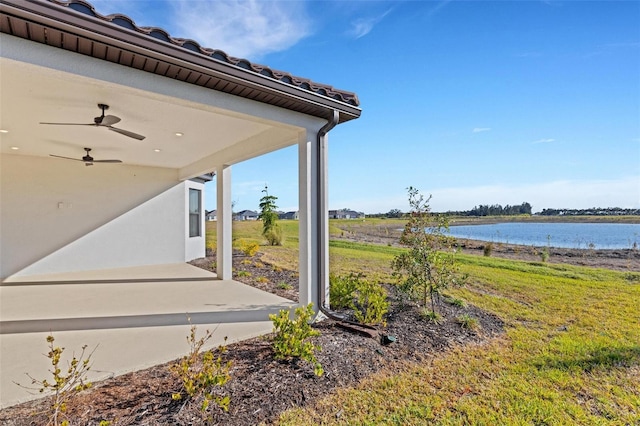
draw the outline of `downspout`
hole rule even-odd
[[[318,214],[324,215],[318,218],[316,231],[317,237],[318,268],[317,277],[318,281],[317,290],[318,310],[329,318],[338,322],[339,325],[346,329],[360,333],[370,337],[377,338],[377,332],[375,327],[347,320],[340,314],[332,310],[327,306],[325,297],[327,277],[326,278],[327,263],[328,259],[324,255],[324,248],[328,245],[322,224],[329,219],[325,216],[328,210],[323,196],[326,192],[326,182],[322,172],[325,168],[325,157],[326,135],[339,123],[339,112],[333,109],[331,119],[318,131],[316,140],[317,150],[316,177],[318,186],[317,197]]]

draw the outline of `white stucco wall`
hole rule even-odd
[[[187,258],[185,246],[185,203],[186,183],[177,181],[177,170],[123,165],[96,165],[87,167],[83,164],[59,159],[13,155],[1,155],[0,160],[0,231],[1,235],[0,256],[0,277],[36,275],[37,274],[180,262]],[[195,240],[189,250],[193,256],[196,244]]]

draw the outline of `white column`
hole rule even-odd
[[[217,199],[217,252],[216,256],[217,266],[217,276],[221,279],[232,279],[232,217],[231,194],[231,166],[226,165],[216,166],[216,179],[217,189],[216,193]]]
[[[318,287],[321,283],[320,279],[325,280],[325,289],[328,289],[328,230],[326,154],[324,147],[319,150],[315,131],[309,131],[300,136],[298,145],[299,159],[299,251],[299,301],[300,305],[314,304],[314,309],[318,312]],[[318,173],[318,156],[324,157],[322,170]],[[327,295],[324,300],[329,300]],[[324,271],[320,275],[319,271]]]

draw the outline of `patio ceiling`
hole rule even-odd
[[[0,153],[47,157],[51,154],[79,158],[84,155],[83,147],[91,148],[95,159],[121,159],[125,164],[182,169],[197,161],[226,149],[238,149],[238,145],[254,143],[257,139],[263,141],[262,151],[267,152],[296,142],[296,129],[198,103],[144,91],[102,80],[94,79],[2,58],[0,62],[0,86],[2,90],[0,102],[0,128],[9,132],[1,133]],[[110,108],[105,114],[119,116],[123,120],[113,126],[146,136],[145,140],[139,141],[106,129],[87,126],[63,126],[41,125],[40,122],[91,123],[100,113],[97,103],[109,104]]]
[[[229,56],[221,51],[202,47],[193,41],[174,38],[161,29],[139,27],[125,15],[101,16],[85,1],[38,1],[2,0],[0,7],[0,31],[3,38],[3,50],[0,62],[1,111],[0,128],[10,132],[0,134],[0,152],[44,157],[51,154],[79,158],[84,155],[84,147],[91,148],[95,159],[117,158],[128,164],[178,169],[181,179],[208,172],[207,167],[238,162],[296,143],[305,124],[300,124],[303,116],[314,122],[328,120],[338,111],[339,123],[360,117],[359,102],[355,94]],[[92,123],[93,118],[100,115],[99,103],[111,106],[105,114],[120,117],[122,121],[113,126],[147,136],[142,142],[106,129],[83,126],[46,126],[38,122]],[[297,117],[293,126],[288,120]],[[290,112],[283,122],[285,110]]]

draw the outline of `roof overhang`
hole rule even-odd
[[[84,155],[83,147],[91,147],[95,159],[121,159],[125,164],[177,169],[178,179],[191,179],[213,170],[212,166],[237,163],[299,142],[305,131],[319,129],[336,110],[342,122],[357,118],[360,112],[355,95],[312,84],[309,91],[294,78],[294,85],[257,72],[257,65],[244,69],[241,60],[234,64],[203,53],[201,47],[196,53],[184,39],[181,45],[157,39],[153,29],[125,28],[121,14],[107,18],[87,14],[87,3],[75,0],[69,2],[0,0],[0,25],[2,44],[0,63],[1,109],[0,128],[8,128],[10,133],[1,135],[1,153],[47,157],[51,154],[76,158]],[[89,123],[100,114],[97,103],[111,105],[107,113],[123,118],[117,127],[147,136],[144,141],[136,141],[108,130],[85,126],[45,126],[39,122],[68,122]],[[85,13],[74,10],[73,5],[85,7]],[[321,93],[334,93],[341,101]]]
[[[123,15],[111,15],[106,17],[98,14],[88,3],[78,0],[68,2],[28,0],[2,0],[0,7],[0,28],[1,32],[100,59],[214,90],[227,93],[329,120],[335,110],[339,112],[339,123],[360,117],[359,102],[355,94],[337,90],[329,86],[319,84],[242,60],[229,57],[221,51],[201,48],[195,41],[171,38],[161,29],[137,27],[130,18]]]

